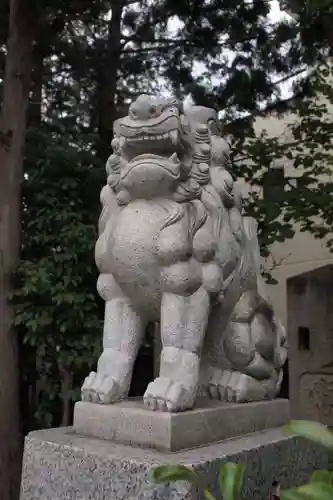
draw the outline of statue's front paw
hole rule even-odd
[[[88,401],[100,404],[110,404],[119,401],[124,395],[119,383],[110,375],[104,374],[96,372],[91,372],[84,382],[81,389],[81,396],[83,401]]]
[[[269,381],[259,381],[252,377],[237,371],[224,370],[216,369],[212,375],[208,388],[208,391],[211,398],[227,402],[241,403],[246,402],[257,401],[269,398],[270,393],[269,388]]]
[[[159,377],[149,384],[144,396],[144,403],[149,409],[154,410],[172,412],[178,412],[193,408],[195,400],[195,396],[196,390],[187,388],[182,383],[163,377]]]

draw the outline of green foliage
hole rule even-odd
[[[313,472],[311,483],[300,487],[284,490],[280,494],[281,500],[332,500],[333,496],[333,472],[324,470]],[[156,483],[163,484],[178,481],[187,481],[195,487],[203,490],[206,500],[218,500],[214,496],[209,488],[205,485],[204,479],[193,470],[182,465],[176,465],[172,465],[160,466],[153,471],[153,479]],[[243,465],[232,463],[227,463],[222,465],[219,474],[220,498],[224,500],[239,500],[244,481],[245,469]],[[331,451],[333,451],[333,433],[324,426],[315,422],[301,421],[293,421],[285,427],[285,431],[289,434],[309,439],[324,446]]]
[[[331,485],[333,484],[333,473],[332,471],[324,470],[317,470],[319,471],[314,471],[312,475],[312,482],[316,482],[323,483]]]
[[[322,470],[313,472],[311,483],[305,485],[300,487],[281,492],[281,500],[331,500],[333,497],[333,471]],[[325,447],[329,452],[333,452],[333,433],[324,426],[315,422],[307,421],[293,421],[285,427],[285,431],[290,434],[308,439]]]
[[[291,128],[294,140],[292,145],[288,147],[296,169],[300,171],[297,178],[297,185],[289,191],[291,198],[298,199],[297,203],[290,203],[287,210],[288,215],[293,219],[297,219],[302,230],[311,232],[318,238],[325,237],[328,247],[332,249],[332,242],[333,186],[331,180],[333,160],[333,124],[331,110],[333,105],[332,78],[332,67],[322,64],[313,74],[311,78],[311,94],[300,103],[297,113],[297,120]]]
[[[185,466],[181,465],[167,465],[158,467],[153,470],[153,480],[158,483],[165,484],[176,481],[187,481],[194,485],[198,487],[202,487],[203,485],[201,478],[196,472],[189,468]]]
[[[243,465],[231,463],[225,463],[221,468],[220,474],[219,476],[220,490],[224,499],[225,500],[237,500],[239,497],[242,489],[244,478],[245,468]]]
[[[100,349],[102,325],[102,305],[95,292],[97,272],[93,257],[96,238],[96,222],[99,210],[99,199],[98,194],[100,183],[99,172],[94,158],[62,141],[49,141],[47,127],[44,133],[32,134],[28,140],[38,142],[38,159],[26,164],[27,175],[22,187],[23,197],[22,223],[23,243],[20,262],[15,277],[16,288],[12,298],[15,316],[14,323],[20,333],[23,353],[29,353],[30,364],[24,356],[22,366],[22,373],[27,393],[34,394],[34,400],[28,401],[29,412],[35,415],[35,422],[31,422],[32,426],[58,425],[62,422],[58,411],[52,412],[52,407],[63,406],[62,415],[69,404],[78,397],[76,376],[83,378],[92,366]]]
[[[322,445],[333,451],[333,433],[324,426],[315,422],[311,422],[301,420],[297,421],[292,421],[285,427],[285,431],[289,434],[306,438]]]
[[[269,136],[264,130],[258,138],[249,127],[247,137],[243,137],[240,142],[235,141],[235,149],[241,152],[235,155],[235,175],[244,179],[251,189],[245,207],[246,212],[256,218],[259,223],[259,238],[263,257],[267,257],[274,242],[282,242],[293,236],[296,226],[299,230],[309,232],[317,238],[323,239],[330,250],[332,249],[333,201],[332,169],[333,163],[333,130],[332,111],[333,103],[332,80],[333,74],[331,65],[322,64],[312,71],[307,84],[307,93],[293,102],[293,106],[288,115],[288,122],[281,136]],[[273,167],[283,167],[288,164],[284,177],[274,183]],[[273,116],[278,124],[277,116]]]
[[[288,490],[282,491],[280,496],[281,500],[331,500],[333,496],[333,487],[325,483],[316,482],[312,482],[302,487]]]
[[[202,477],[194,471],[194,470],[182,465],[163,465],[153,470],[152,475],[153,481],[160,484],[165,484],[177,481],[186,481],[193,485],[193,486],[202,490],[206,499],[209,500],[216,500],[212,492],[205,484]],[[226,463],[221,466],[219,478],[220,489],[223,495],[224,500],[238,500],[243,484],[244,466],[232,463]]]

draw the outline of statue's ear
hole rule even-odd
[[[182,101],[175,99],[174,105],[176,106],[180,113],[184,113],[184,106]]]
[[[213,118],[208,121],[208,126],[210,130],[213,135],[219,136],[221,135],[221,131],[218,120]]]
[[[119,136],[119,126],[121,122],[121,118],[119,118],[115,120],[113,124],[113,131],[115,136]]]
[[[179,112],[182,113],[183,113],[183,104],[180,100],[176,98],[171,97],[166,99],[166,103],[169,107],[173,106],[178,109]]]

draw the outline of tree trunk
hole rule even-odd
[[[328,13],[330,14],[324,14],[323,17],[323,26],[326,32],[327,40],[329,48],[329,53],[331,58],[333,55],[333,34],[332,30],[333,26],[333,17],[332,13]]]
[[[33,63],[31,83],[31,92],[28,113],[27,126],[37,129],[41,126],[42,110],[42,103],[43,81],[44,61],[42,40],[38,40],[38,42],[34,45],[33,56]]]
[[[61,395],[63,403],[62,420],[61,425],[66,427],[72,425],[72,400],[69,392],[73,389],[73,373],[64,368],[61,367],[59,371],[61,376]]]
[[[26,132],[26,120],[29,97],[33,45],[37,20],[30,0],[10,0],[10,15],[3,99],[0,117],[0,500],[16,500],[19,495],[22,444],[20,429],[19,394],[18,351],[17,335],[11,326],[12,320],[12,311],[8,300],[11,290],[11,274],[18,260],[20,243],[20,186],[23,174],[23,154]]]
[[[116,118],[116,107],[115,102],[117,87],[117,79],[119,71],[119,67],[122,48],[121,47],[121,31],[122,13],[124,4],[118,0],[113,0],[112,11],[112,16],[109,22],[108,33],[108,38],[104,54],[99,62],[98,101],[98,128],[99,138],[97,148],[98,156],[105,162],[110,153],[110,145],[113,135],[113,123]]]

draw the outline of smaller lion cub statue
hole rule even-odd
[[[148,322],[159,322],[162,345],[159,376],[149,384],[144,396],[144,404],[151,410],[178,412],[193,408],[199,391],[221,401],[238,403],[275,398],[282,380],[282,369],[287,355],[285,330],[277,319],[266,295],[260,272],[260,258],[256,223],[253,219],[242,216],[242,199],[230,173],[230,152],[228,144],[220,135],[217,113],[209,108],[194,106],[185,112],[176,100],[141,95],[130,106],[128,116],[114,123],[113,153],[106,164],[107,182],[101,192],[102,211],[99,222],[99,235],[95,252],[96,262],[100,273],[97,285],[98,291],[105,302],[103,349],[96,371],[89,374],[82,385],[82,400],[101,404],[111,404],[127,397],[131,381],[133,367]]]

